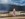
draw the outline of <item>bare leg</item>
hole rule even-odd
[[[15,9],[13,9],[13,16],[16,16]]]

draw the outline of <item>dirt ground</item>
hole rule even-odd
[[[15,17],[8,17],[0,18],[1,19],[25,19],[25,16],[19,16]]]
[[[1,19],[25,19],[25,16],[18,16],[14,17],[5,17],[3,18],[4,17],[0,18]],[[11,11],[11,13],[12,13],[12,12]],[[10,15],[11,15],[11,14],[10,13]]]
[[[0,18],[1,19],[25,19],[25,17],[8,17],[6,18]]]

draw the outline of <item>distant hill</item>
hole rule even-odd
[[[25,11],[25,6],[14,5],[8,4],[9,5],[4,6],[6,5],[2,6],[4,5],[0,5],[0,10],[11,11],[13,11],[14,6],[17,12],[18,11]]]

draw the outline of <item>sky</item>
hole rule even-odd
[[[8,4],[17,5],[24,6],[25,4],[25,0],[0,0],[0,4]],[[0,10],[2,8],[4,8],[2,9],[7,8],[7,11],[10,6],[8,7],[9,6],[1,7],[0,5]]]
[[[0,3],[3,4],[11,4],[20,5],[22,5],[20,6],[25,5],[25,0],[0,0]]]
[[[11,0],[12,2],[11,3],[13,4],[22,6],[25,5],[25,0]]]
[[[9,1],[5,0],[0,0],[1,5],[2,4],[5,4]]]

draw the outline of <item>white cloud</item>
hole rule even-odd
[[[18,3],[11,1],[11,4],[20,5],[22,6],[25,5],[25,3],[22,2],[25,1],[25,0],[21,0],[20,3]]]
[[[3,4],[8,3],[8,0],[1,0],[2,5]]]

